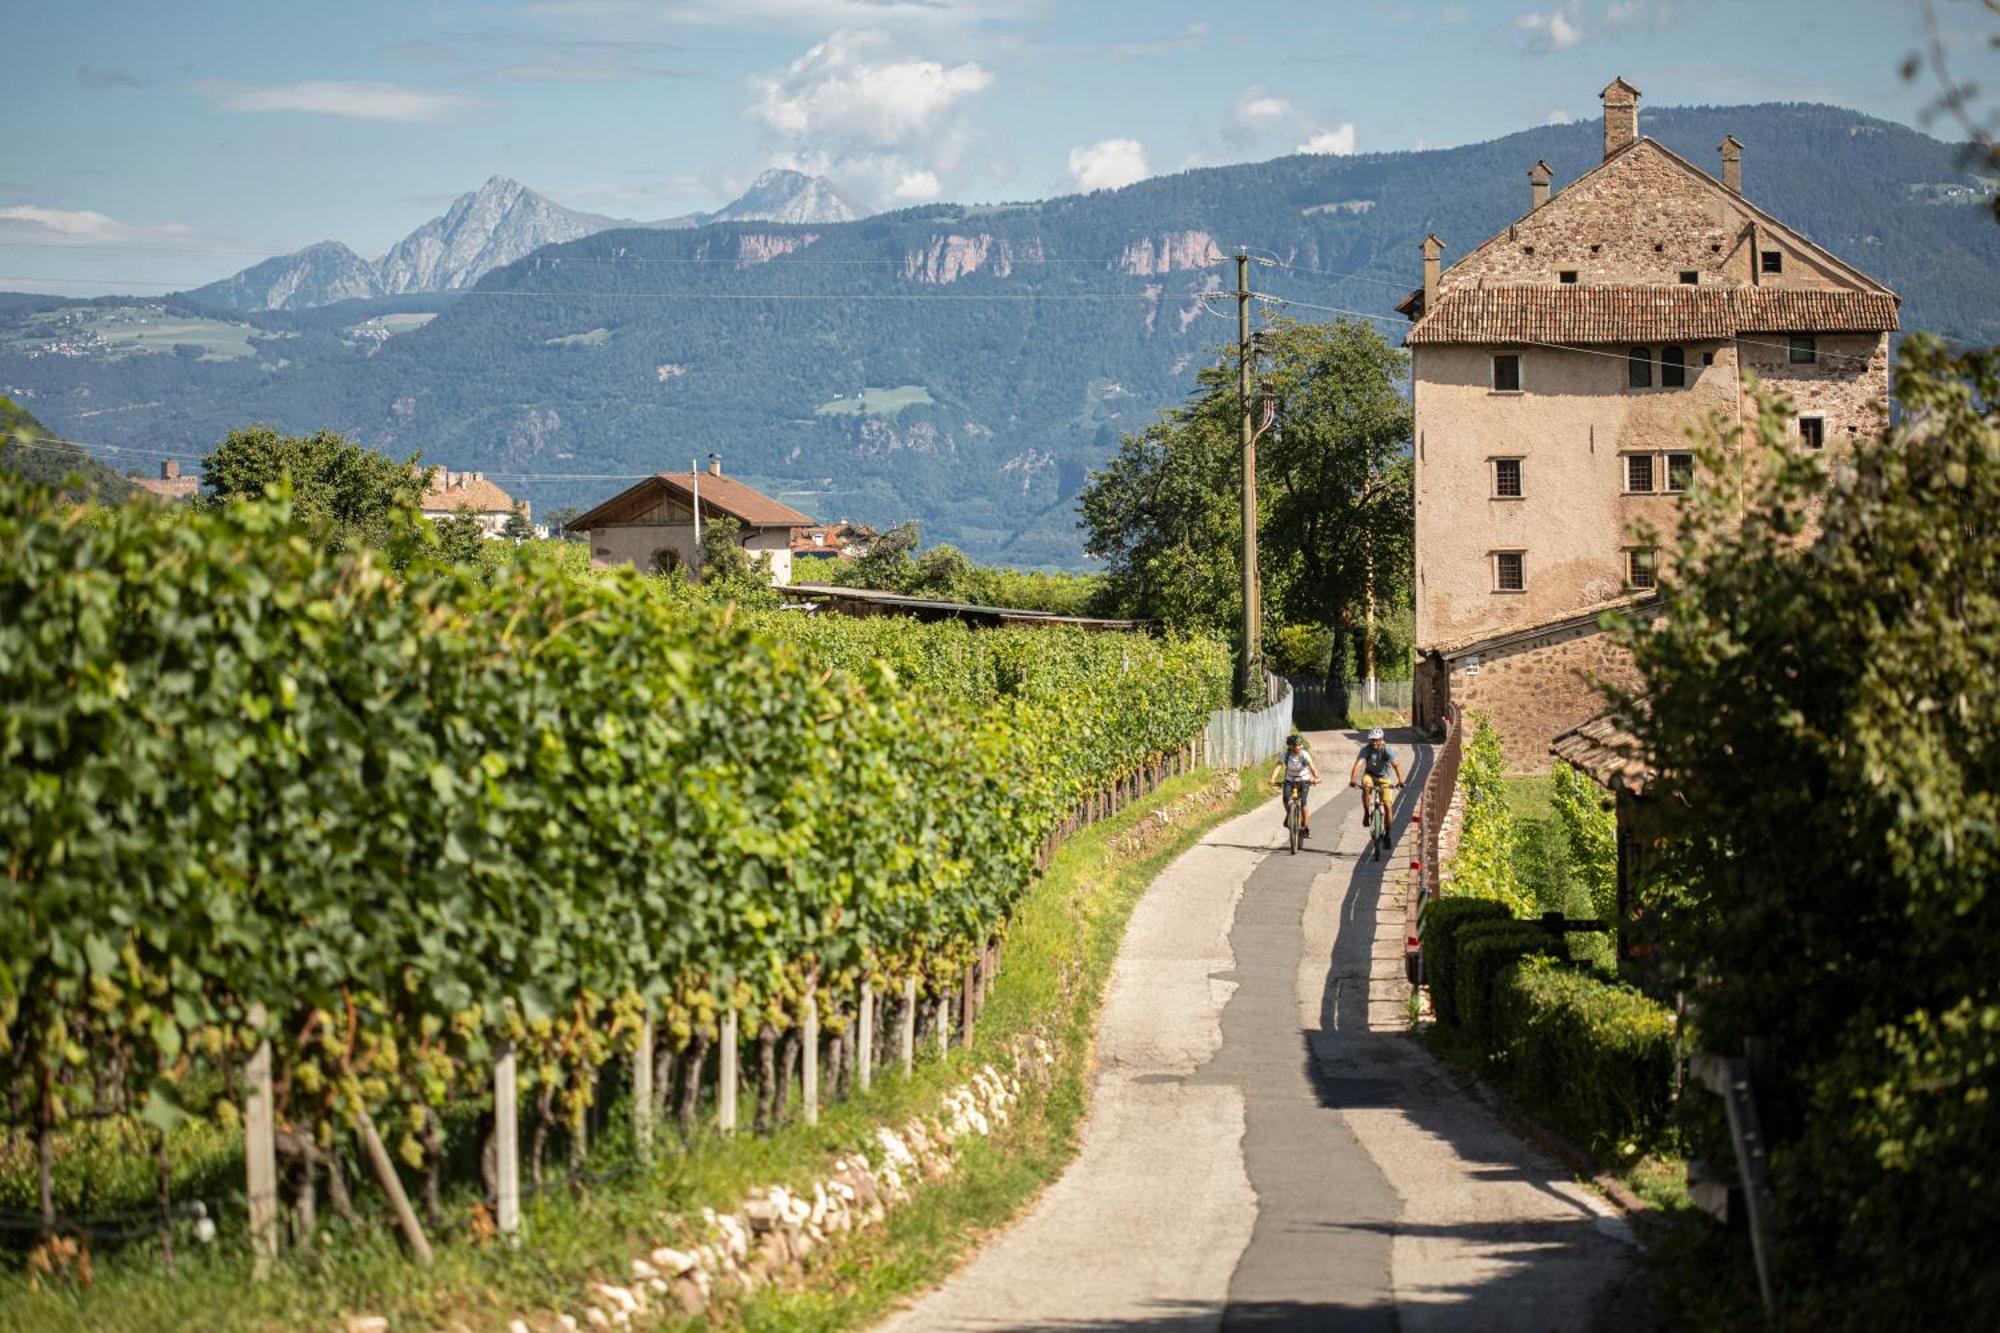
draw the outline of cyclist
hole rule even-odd
[[[1361,822],[1366,827],[1370,820],[1369,796],[1372,790],[1379,799],[1387,799],[1386,793],[1390,785],[1388,774],[1393,770],[1395,777],[1394,786],[1399,789],[1404,785],[1404,778],[1398,762],[1385,742],[1383,728],[1376,727],[1371,730],[1350,771],[1349,786],[1359,785],[1362,789]]]
[[[1281,786],[1281,812],[1296,787],[1300,804],[1301,838],[1309,836],[1310,831],[1306,800],[1311,785],[1321,780],[1309,751],[1305,751],[1303,737],[1295,732],[1288,736],[1285,753],[1274,767],[1270,781]]]

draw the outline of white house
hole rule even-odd
[[[468,512],[478,519],[485,537],[498,538],[510,518],[517,510],[525,518],[529,517],[529,504],[525,501],[515,501],[498,485],[486,480],[482,472],[455,472],[438,468],[433,474],[421,501],[421,512],[430,519],[437,520]]]
[[[752,561],[768,556],[774,581],[780,585],[792,582],[792,531],[812,526],[812,518],[722,473],[720,461],[712,457],[706,473],[666,473],[648,477],[568,523],[566,531],[587,535],[595,567],[627,563],[647,570],[679,568],[693,563],[696,551],[694,501],[698,489],[702,519],[731,518],[743,526],[738,539]]]

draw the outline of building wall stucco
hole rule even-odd
[[[626,563],[646,571],[658,568],[661,552],[671,553],[678,565],[685,567],[693,561],[696,545],[692,521],[677,523],[632,523],[590,529],[589,534],[593,567],[602,568]],[[770,559],[774,584],[782,586],[792,582],[792,557],[789,528],[752,529],[741,542],[753,562],[764,556]]]

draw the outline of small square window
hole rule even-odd
[[[1559,283],[1566,285],[1573,285],[1577,283],[1578,279],[1578,270],[1561,270],[1559,273]]]
[[[1711,367],[1714,363],[1715,352],[1711,351],[1704,351],[1702,355],[1702,365]]]
[[[1818,450],[1824,448],[1825,430],[1824,418],[1814,416],[1801,416],[1799,420],[1799,429],[1802,442],[1809,449]]]
[[[1694,470],[1694,456],[1690,453],[1671,453],[1666,456],[1666,491],[1671,492],[1686,492],[1692,484]]]
[[[1649,548],[1635,548],[1627,551],[1627,586],[1636,590],[1652,589],[1657,587],[1657,575],[1656,552]]]
[[[1494,459],[1494,496],[1502,498],[1518,498],[1523,495],[1522,482],[1522,460],[1517,458]]]
[[[1495,590],[1502,592],[1520,592],[1525,590],[1525,558],[1523,552],[1516,551],[1496,552],[1494,558]]]
[[[1661,387],[1684,387],[1686,382],[1686,357],[1684,348],[1677,346],[1663,347],[1661,354],[1660,379]]]
[[[1816,338],[1810,335],[1792,335],[1789,340],[1789,363],[1797,365],[1812,365],[1817,364]]]
[[[1520,360],[1519,354],[1497,354],[1492,357],[1492,387],[1495,391],[1506,392],[1517,392],[1521,389]]]
[[[1628,455],[1625,460],[1625,479],[1627,493],[1650,493],[1654,491],[1653,476],[1653,459],[1651,455]]]
[[[1628,352],[1628,387],[1639,388],[1652,387],[1652,365],[1650,349],[1642,346],[1632,346]]]
[[[1679,282],[1684,285],[1699,285],[1699,273],[1693,269],[1679,272]]]
[[[1783,270],[1783,255],[1780,251],[1767,250],[1760,253],[1760,269],[1763,274],[1780,274]]]

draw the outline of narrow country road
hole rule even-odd
[[[1509,1132],[1407,1036],[1401,872],[1409,852],[1370,862],[1356,794],[1343,784],[1358,741],[1344,732],[1310,737],[1326,783],[1314,793],[1315,839],[1295,857],[1285,851],[1276,801],[1219,827],[1165,870],[1138,906],[1125,939],[1101,1021],[1094,1099],[1078,1158],[1031,1212],[945,1284],[881,1326],[896,1333],[942,1330],[1561,1330],[1591,1328],[1599,1298],[1631,1263],[1632,1237],[1611,1208]],[[1392,741],[1400,756],[1425,772],[1429,753],[1403,736]],[[1407,794],[1398,836],[1407,836]]]

